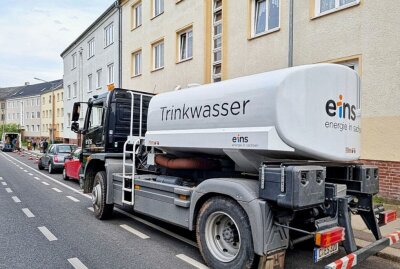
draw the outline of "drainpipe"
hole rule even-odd
[[[290,0],[289,3],[289,31],[288,44],[288,67],[292,67],[293,65],[293,10],[294,0]]]
[[[122,11],[121,4],[120,6],[117,0],[116,2],[115,2],[118,9],[119,22],[118,29],[118,56],[119,68],[118,72],[119,76],[118,87],[121,88],[122,88]]]

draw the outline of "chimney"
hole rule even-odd
[[[25,82],[25,86],[27,86],[31,84],[29,82]]]

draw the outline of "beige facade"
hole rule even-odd
[[[64,90],[61,86],[53,90],[49,90],[42,93],[40,97],[41,101],[41,137],[50,139],[54,138],[55,141],[62,141],[63,139],[64,118],[63,115],[64,111],[63,104],[63,100]],[[54,137],[51,135],[54,130]]]
[[[227,79],[288,67],[290,51],[289,40],[289,0],[245,0],[241,1],[215,0],[198,1],[194,0],[164,1],[164,10],[159,16],[154,16],[156,0],[142,1],[130,0],[121,2],[122,10],[122,86],[126,88],[158,93],[172,90],[179,85],[183,87],[191,83],[207,83],[215,81],[215,70],[220,70],[220,78]],[[400,161],[400,145],[398,141],[400,137],[400,59],[400,35],[396,34],[396,26],[400,24],[400,2],[395,0],[382,1],[376,0],[350,0],[344,1],[322,0],[293,1],[293,65],[299,65],[323,62],[332,62],[344,64],[356,70],[362,78],[362,159],[389,161]],[[179,60],[182,41],[180,32],[192,29],[192,57],[183,61]],[[158,69],[155,65],[155,47],[163,42],[163,66]],[[140,4],[141,14],[139,21],[136,8]],[[137,55],[138,51],[141,55],[139,62]]]

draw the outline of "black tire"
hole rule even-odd
[[[53,174],[54,172],[54,170],[52,162],[49,162],[48,167],[48,172],[49,174]]]
[[[63,173],[63,180],[67,181],[68,179],[69,181],[69,177],[67,176],[65,167],[64,166]]]
[[[230,198],[220,196],[211,198],[204,203],[199,212],[197,220],[196,231],[197,242],[201,253],[204,259],[210,268],[221,269],[233,269],[252,268],[257,260],[257,256],[254,251],[251,229],[247,214],[239,204]],[[231,250],[236,248],[236,253],[231,253],[233,254],[228,260],[224,261],[217,257],[220,254],[213,254],[212,247],[208,248],[207,237],[209,244],[213,241],[217,243],[214,248],[214,253],[223,253],[220,255],[225,255],[231,251],[224,248],[222,244],[232,244],[228,248],[232,246]],[[212,230],[206,228],[208,227],[219,227],[220,224],[224,228],[224,233],[220,235],[216,231],[215,241]],[[226,235],[226,227],[230,227],[227,238]],[[213,223],[213,218],[215,222],[214,226],[206,223]],[[218,231],[219,228],[214,228]],[[225,242],[232,241],[229,243]]]
[[[92,199],[95,217],[101,220],[109,219],[112,215],[114,206],[114,204],[106,204],[106,197],[107,185],[106,175],[105,171],[100,171],[95,174],[93,189],[92,194]]]
[[[38,165],[38,169],[40,170],[44,170],[44,168],[42,164],[41,160],[39,160]]]

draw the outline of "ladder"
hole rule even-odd
[[[143,138],[142,133],[142,115],[143,99],[141,94],[140,97],[140,111],[139,132],[139,136],[133,136],[132,132],[133,128],[134,102],[134,97],[135,97],[133,92],[129,92],[131,95],[131,107],[130,130],[130,134],[124,144],[123,149],[123,164],[122,187],[122,204],[134,205],[134,197],[136,166],[136,149],[138,145],[139,145]],[[128,156],[132,153],[132,161],[127,160],[127,154]],[[128,145],[132,145],[132,150],[128,150]],[[128,171],[126,171],[132,169],[130,174]]]

